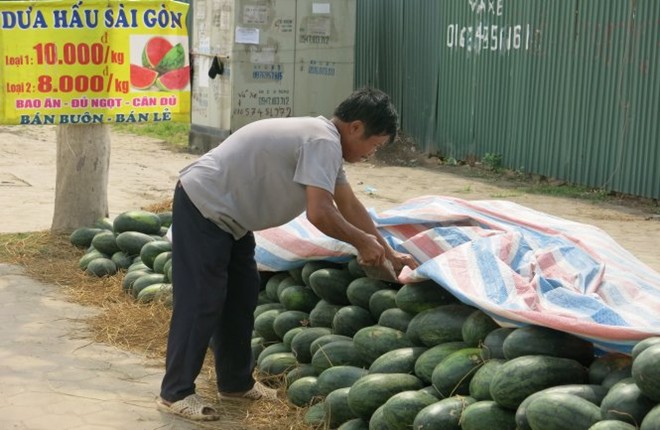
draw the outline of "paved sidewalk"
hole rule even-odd
[[[162,369],[145,362],[142,357],[101,344],[92,342],[85,334],[84,318],[93,315],[93,309],[66,302],[56,286],[43,284],[27,277],[20,266],[0,264],[0,363],[0,430],[110,430],[199,429],[196,424],[157,411],[154,401],[162,375]]]

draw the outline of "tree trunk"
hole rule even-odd
[[[59,125],[57,131],[56,180],[54,212],[51,228],[52,233],[68,233],[79,227],[90,226],[99,218],[107,217],[109,213],[108,206],[107,192],[110,155],[110,134],[108,125],[98,124],[88,125]]]

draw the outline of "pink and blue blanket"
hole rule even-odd
[[[599,228],[549,215],[508,201],[468,201],[450,197],[427,196],[413,199],[380,213],[369,211],[382,234],[395,249],[412,254],[421,264],[416,270],[405,269],[398,278],[403,284],[430,279],[449,291],[463,302],[483,310],[504,326],[535,324],[569,332],[592,341],[602,350],[628,352],[638,340],[660,334],[660,274],[638,260]],[[308,222],[303,214],[285,226],[257,232],[257,261],[261,270],[280,271],[298,267],[310,260],[346,261],[356,254],[354,247],[324,235]]]

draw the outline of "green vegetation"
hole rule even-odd
[[[164,122],[156,123],[122,124],[117,124],[113,125],[113,130],[119,132],[151,137],[163,140],[173,151],[182,152],[187,151],[188,145],[188,136],[190,128],[190,124],[186,123]]]

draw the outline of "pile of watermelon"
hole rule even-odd
[[[126,271],[122,283],[124,291],[132,295],[139,303],[147,303],[157,299],[171,306],[172,290],[171,244],[165,237],[172,218],[171,212],[156,213],[140,210],[122,212],[113,221],[107,218],[99,219],[93,226],[77,228],[70,236],[70,241],[73,245],[88,249],[79,262],[80,269],[93,276],[112,276],[120,272]]]
[[[305,423],[317,427],[345,430],[453,429],[476,430],[536,430],[625,429],[660,430],[660,336],[638,342],[631,355],[597,352],[591,343],[567,333],[543,327],[503,328],[482,311],[461,303],[433,281],[401,285],[368,278],[353,259],[347,265],[312,260],[300,268],[284,272],[263,273],[259,304],[256,310],[252,346],[257,368],[265,382],[285,386],[287,401],[304,409]]]

